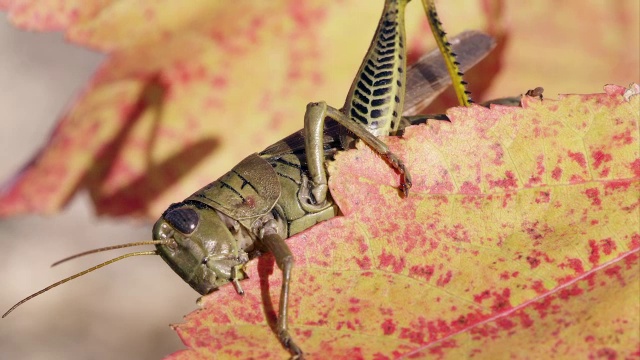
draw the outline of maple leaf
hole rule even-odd
[[[186,196],[226,172],[249,153],[259,151],[301,127],[306,103],[322,99],[339,105],[368,45],[380,11],[380,6],[370,6],[369,0],[352,0],[339,3],[316,0],[242,1],[191,1],[187,7],[182,1],[151,2],[135,4],[118,1],[74,1],[52,2],[33,0],[24,2],[6,1],[0,5],[9,10],[12,21],[22,27],[41,30],[64,30],[71,41],[105,51],[109,56],[71,110],[61,119],[45,147],[3,190],[0,199],[0,215],[56,212],[80,189],[88,187],[99,215],[144,215],[153,219],[171,203]],[[407,31],[411,58],[415,59],[430,46],[430,36],[419,36],[429,31],[423,11],[417,3],[408,14]],[[350,26],[354,12],[370,22],[369,26]],[[349,39],[338,40],[345,29],[349,29]]]
[[[386,138],[391,149],[405,159],[414,179],[410,195],[406,200],[398,195],[399,178],[387,164],[366,147],[341,153],[329,167],[331,193],[344,215],[322,223],[287,240],[296,258],[291,290],[289,318],[294,337],[310,358],[352,359],[357,358],[386,359],[402,357],[480,358],[519,357],[549,358],[559,354],[580,358],[611,357],[627,358],[636,355],[640,344],[640,304],[637,297],[640,281],[640,146],[639,133],[640,95],[625,99],[623,87],[607,86],[604,94],[563,96],[559,101],[525,99],[523,108],[494,106],[491,110],[479,107],[449,109],[451,123],[436,121],[407,129],[403,137]],[[202,309],[187,316],[185,323],[173,326],[189,349],[175,353],[168,359],[194,359],[227,356],[238,358],[279,358],[287,356],[273,332],[281,277],[268,254],[249,267],[249,280],[242,283],[246,295],[240,298],[230,286],[202,298]]]

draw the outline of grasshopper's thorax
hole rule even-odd
[[[406,82],[406,58],[404,20],[404,9],[409,0],[390,0],[385,3],[384,11],[370,46],[350,89],[343,110],[353,120],[361,122],[372,133],[377,136],[393,134],[398,128],[403,107]]]

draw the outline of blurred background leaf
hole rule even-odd
[[[223,11],[214,16],[193,11],[208,6],[215,10],[229,2],[192,2],[193,8],[179,8],[176,1],[158,1],[160,23],[139,20],[149,15],[135,9],[136,1],[0,0],[10,20],[26,30],[61,31],[69,41],[92,48],[95,53],[61,44],[59,36],[13,33],[4,23],[0,29],[0,72],[4,87],[1,128],[3,195],[0,205],[4,214],[57,211],[83,187],[89,188],[98,208],[89,205],[83,195],[63,215],[53,218],[28,217],[0,221],[4,249],[0,254],[0,275],[5,309],[27,294],[98,260],[91,257],[68,269],[48,270],[50,263],[69,254],[90,247],[149,238],[151,226],[146,222],[95,220],[90,213],[157,217],[167,204],[178,201],[232,166],[237,160],[300,127],[305,103],[321,99],[339,107],[370,38],[382,6],[363,0],[349,0],[324,10],[321,19],[300,16],[321,8],[320,1],[271,2],[273,7],[291,3],[289,15],[277,15],[287,25],[310,21],[315,42],[305,47],[298,42],[289,45],[273,34],[256,33],[256,39],[280,42],[257,50],[256,57],[234,58],[231,62],[240,61],[241,78],[228,76],[239,100],[246,91],[280,93],[283,82],[255,89],[253,76],[264,83],[279,60],[312,52],[326,54],[324,66],[314,70],[315,59],[302,61],[300,88],[309,94],[297,103],[277,103],[267,110],[283,108],[278,132],[269,130],[249,147],[230,151],[224,159],[212,160],[220,150],[221,139],[203,133],[205,141],[193,140],[200,135],[181,127],[169,134],[170,144],[155,145],[156,151],[167,148],[166,158],[142,158],[150,143],[138,140],[163,119],[182,115],[179,105],[171,115],[153,100],[171,93],[160,76],[144,69],[174,60],[170,53],[176,48],[153,50],[151,46],[139,54],[139,63],[128,64],[130,70],[137,66],[141,77],[125,72],[118,62],[137,58],[126,50],[139,45],[142,39],[164,45],[163,36],[188,29],[185,39],[193,35],[193,31],[230,22]],[[519,3],[485,0],[438,1],[441,18],[450,35],[465,29],[486,29],[502,42],[492,58],[467,75],[477,100],[517,94],[536,86],[545,86],[547,99],[559,93],[600,92],[604,84],[638,82],[640,44],[639,1],[546,1]],[[0,348],[11,358],[157,358],[180,345],[166,325],[192,309],[196,294],[157,259],[138,259],[95,274],[64,289],[58,289],[6,319],[0,329]],[[67,172],[48,174],[48,164],[39,162],[55,141],[43,139],[51,123],[62,111],[61,120],[74,118],[110,128],[111,137],[103,142],[101,155],[53,151],[49,155],[56,166],[80,157],[80,166]],[[139,169],[150,164],[165,172],[162,160],[183,159],[187,143],[198,154],[186,163],[193,186],[171,181],[164,188]],[[413,60],[431,41],[418,1],[408,7],[409,35]],[[227,47],[211,49],[197,41],[185,44],[209,53],[227,54],[249,40],[225,41],[221,32],[207,38],[210,45]],[[214,123],[231,128],[253,116],[270,121],[269,115],[234,108],[215,112],[221,115],[236,111],[244,116]],[[100,123],[107,115],[117,119],[119,109],[140,116],[124,137],[122,124]],[[83,76],[101,60],[102,64],[94,77],[77,96],[80,102],[68,105],[81,85]],[[114,109],[101,102],[81,104],[89,99],[120,99],[125,107]],[[327,75],[324,83],[317,87],[308,76],[311,69]],[[100,79],[116,83],[108,90],[90,94]],[[183,74],[198,74],[197,69],[169,72],[170,79],[178,79]],[[21,163],[41,166],[41,174],[28,167],[18,173]],[[248,101],[270,104],[270,99],[261,96]],[[158,198],[150,205],[143,197],[151,193]],[[199,57],[187,57],[186,65],[196,63]],[[191,101],[182,86],[184,106]],[[211,156],[200,158],[201,152],[213,149]],[[184,143],[172,137],[187,134]],[[241,16],[238,21],[246,26],[249,18]],[[27,161],[36,151],[41,155],[33,161]],[[170,176],[185,170],[178,165]],[[213,166],[225,160],[228,165]],[[222,133],[228,128],[214,127]]]

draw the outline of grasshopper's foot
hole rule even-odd
[[[239,295],[244,295],[244,291],[241,286],[239,282],[239,280],[243,280],[248,278],[248,277],[244,269],[246,265],[246,263],[242,263],[231,268],[231,281],[236,291]]]
[[[310,213],[314,213],[323,210],[328,206],[327,197],[328,186],[325,184],[313,187],[307,176],[302,176],[302,182],[298,196],[300,204],[304,210]]]
[[[385,154],[384,154],[386,158],[393,167],[399,172],[402,177],[401,181],[401,185],[404,197],[407,197],[410,189],[412,185],[411,177],[409,172],[406,168],[404,164],[397,156],[390,152]]]
[[[294,342],[289,333],[287,329],[281,329],[278,334],[278,337],[281,343],[292,355],[291,359],[296,360],[303,360],[304,356],[303,352]]]
[[[543,100],[543,95],[544,89],[541,87],[536,87],[535,89],[531,89],[526,92],[525,95],[528,96],[533,97],[537,97],[541,100]]]

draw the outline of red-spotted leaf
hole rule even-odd
[[[291,332],[310,359],[466,358],[526,357],[537,358],[637,358],[640,344],[640,304],[637,297],[640,281],[640,150],[639,133],[640,95],[624,97],[625,88],[607,85],[605,94],[563,96],[560,101],[525,99],[524,108],[492,107],[453,108],[448,113],[452,123],[435,121],[408,129],[402,138],[386,138],[392,150],[405,159],[414,181],[409,198],[400,198],[397,174],[367,147],[341,153],[330,166],[330,189],[345,215],[320,224],[287,240],[297,260],[292,281],[289,315]],[[281,278],[272,257],[266,255],[248,267],[250,279],[242,283],[246,295],[242,298],[229,286],[203,298],[201,309],[187,316],[185,323],[174,326],[187,348],[172,355],[169,359],[242,358],[283,358],[287,356],[272,331]]]

